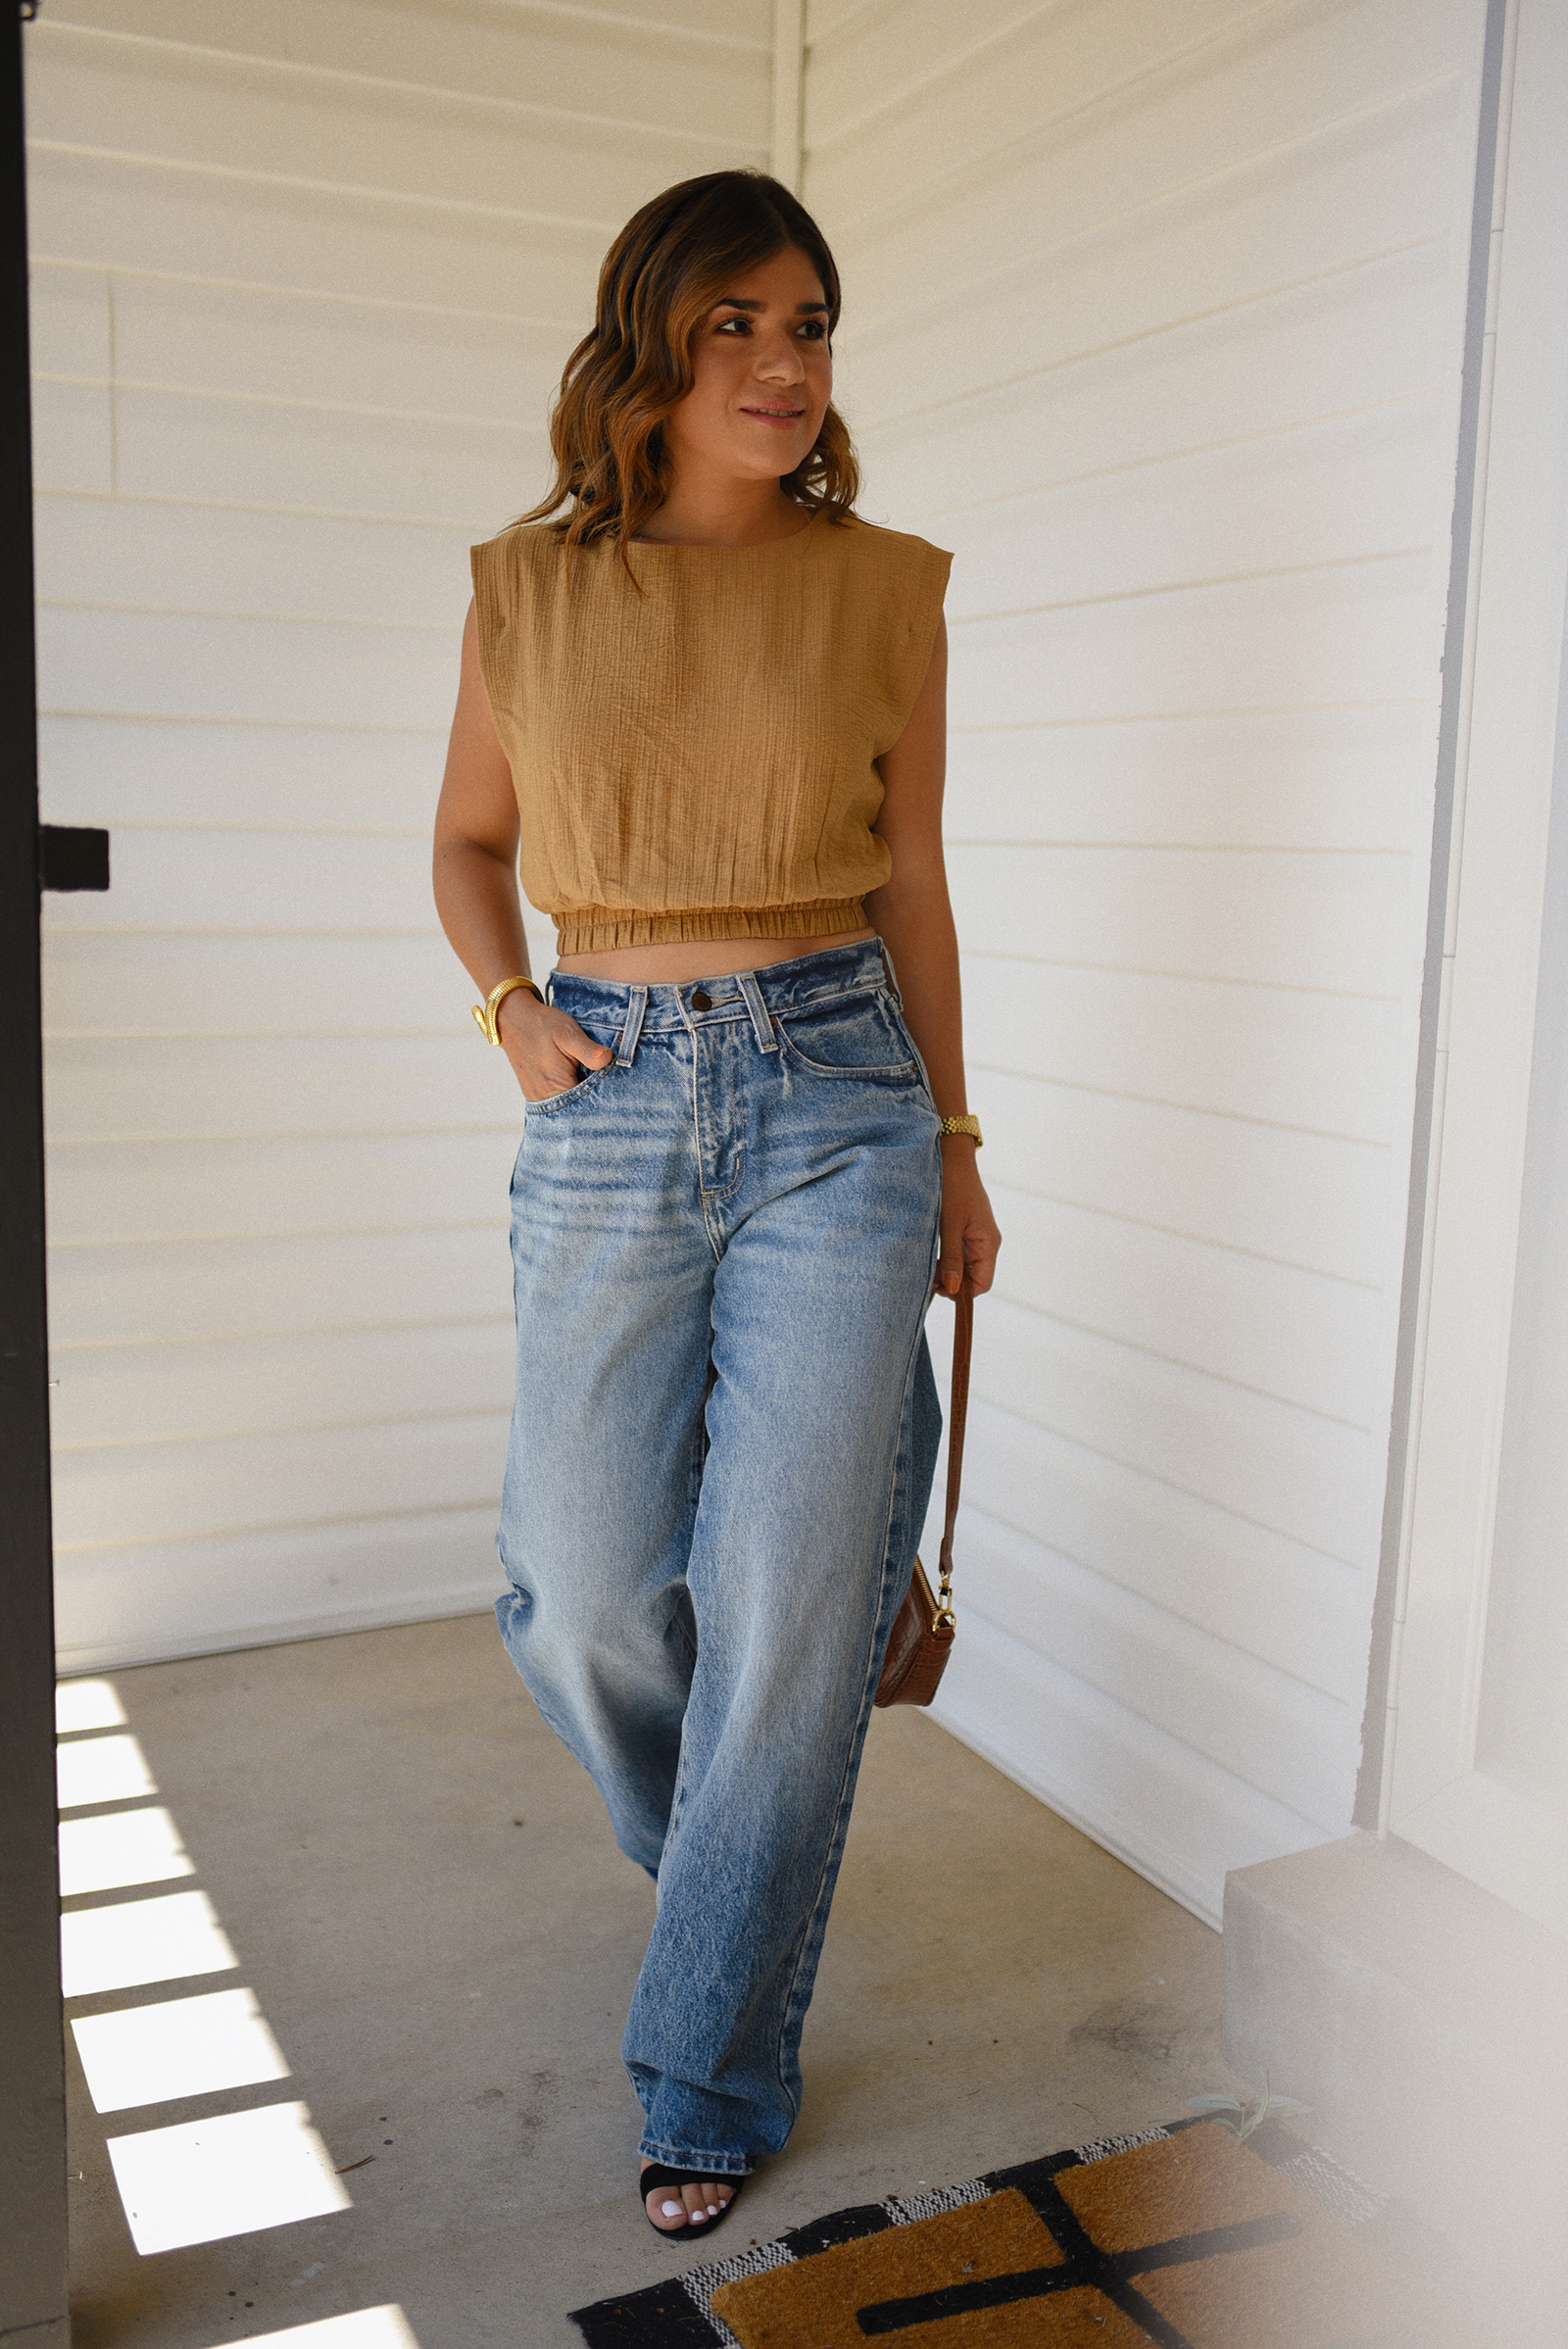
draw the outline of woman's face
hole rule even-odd
[[[776,480],[794,471],[814,445],[832,391],[826,295],[813,266],[798,249],[788,248],[732,284],[698,328],[693,347],[694,385],[663,422],[664,441],[678,471],[714,471],[730,479]]]

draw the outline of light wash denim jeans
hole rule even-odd
[[[880,947],[866,942],[692,985],[619,986],[558,972],[552,997],[615,1056],[565,1093],[528,1107],[512,1189],[518,1371],[498,1545],[511,1588],[497,1609],[504,1640],[542,1715],[593,1777],[623,1851],[657,1878],[657,1912],[621,2052],[647,2118],[641,2152],[655,2160],[739,2176],[785,2143],[800,2102],[798,2055],[885,1641],[905,1590],[929,1493],[941,1419],[923,1333],[938,1248],[940,1124]]]

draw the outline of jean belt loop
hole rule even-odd
[[[753,972],[748,971],[737,974],[739,988],[751,1017],[759,1048],[764,1052],[775,1052],[778,1048],[771,1021],[758,980]]]
[[[616,1045],[615,1065],[622,1067],[630,1067],[634,1060],[648,1003],[649,991],[646,985],[633,985],[629,987],[626,1018]]]
[[[883,940],[878,936],[876,944],[881,956],[887,980],[888,987],[897,1007],[902,1011],[902,1001],[890,954]]]

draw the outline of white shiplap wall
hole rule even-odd
[[[114,884],[108,898],[47,899],[46,1010],[59,1631],[68,1669],[460,1609],[499,1587],[491,1544],[512,1380],[504,1193],[519,1123],[510,1073],[473,1037],[467,983],[435,928],[427,842],[467,595],[466,550],[538,494],[548,393],[586,320],[601,252],[630,209],[676,176],[766,157],[772,108],[769,0],[619,0],[613,11],[548,0],[54,0],[27,39],[44,816],[111,827]]]
[[[811,0],[806,64],[805,194],[835,243],[848,288],[838,382],[868,468],[867,512],[954,548],[950,860],[962,946],[972,1093],[1005,1242],[998,1291],[979,1315],[956,1650],[940,1717],[1197,1911],[1217,1921],[1225,1869],[1347,1831],[1356,1769],[1385,1476],[1414,1079],[1480,46],[1481,0]]]

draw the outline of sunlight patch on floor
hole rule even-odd
[[[100,1679],[81,1679],[59,1684],[56,1694],[57,1733],[62,1736],[125,1726],[125,1716],[111,1682]]]
[[[134,2243],[142,2256],[289,2224],[349,2208],[352,2199],[335,2175],[330,2155],[311,2124],[308,2109],[302,2102],[254,2109],[108,2139],[108,2150]]]
[[[108,2137],[107,2150],[135,2247],[144,2256],[295,2224],[347,2209],[353,2204],[304,2102],[287,2100]],[[64,1683],[57,1691],[59,1805],[94,1813],[60,1825],[62,1898],[123,1891],[197,1873],[169,1811],[142,1799],[159,1791],[111,1681]],[[98,2112],[136,2110],[287,2079],[290,2068],[250,1987],[204,1991],[73,2019],[72,2029],[91,2098]],[[66,1908],[61,1920],[63,1990],[69,1999],[232,1972],[239,1963],[208,1893],[198,1889]],[[418,2349],[400,2309],[387,2304],[266,2336],[318,2349]]]
[[[62,1810],[143,1798],[158,1791],[139,1744],[133,1736],[122,1733],[91,1737],[60,1746],[57,1753],[58,1805]]]
[[[418,2349],[417,2341],[400,2308],[392,2303],[380,2307],[355,2312],[262,2335],[248,2336],[247,2349]]]
[[[204,1994],[74,2021],[72,2027],[93,2103],[101,2114],[289,2077],[289,2068],[250,1988]]]
[[[193,1864],[183,1850],[174,1823],[165,1808],[153,1806],[62,1822],[59,1829],[61,1891],[63,1897],[160,1882],[194,1874]]]
[[[234,1969],[238,1962],[206,1892],[194,1891],[67,1913],[61,1921],[64,1996],[69,1998]]]

